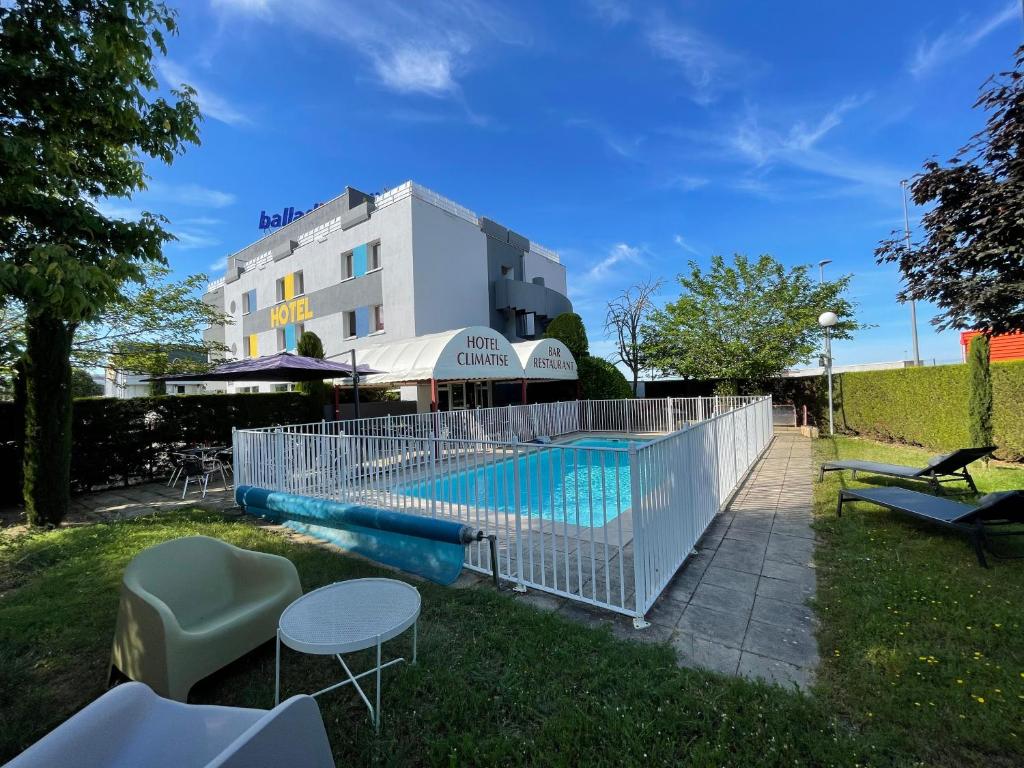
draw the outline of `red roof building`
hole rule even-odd
[[[1017,332],[1015,333],[994,335],[990,339],[990,360],[995,362],[1017,360],[1024,359],[1024,333]],[[975,336],[979,335],[979,331],[963,331],[960,336],[960,341],[962,349],[962,359],[966,361],[971,341]]]

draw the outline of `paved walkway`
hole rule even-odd
[[[814,615],[805,602],[814,595],[816,582],[813,562],[811,441],[795,431],[777,431],[773,444],[748,477],[728,508],[718,516],[698,544],[697,555],[681,568],[646,618],[653,624],[645,630],[634,630],[629,620],[532,590],[519,599],[593,626],[610,625],[617,636],[641,642],[669,642],[675,647],[680,665],[764,679],[784,685],[810,686],[818,660]]]
[[[698,554],[677,575],[647,617],[655,624],[674,628],[670,638],[683,664],[805,687],[811,683],[818,660],[814,614],[805,602],[814,595],[816,581],[813,561],[811,441],[795,432],[779,432],[766,456],[762,458],[729,506],[714,522],[698,545]]]

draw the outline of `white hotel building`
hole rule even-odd
[[[225,277],[210,284],[204,300],[224,311],[233,322],[206,330],[207,337],[227,345],[230,358],[256,357],[294,349],[303,330],[315,332],[323,342],[327,358],[349,360],[349,350],[356,349],[357,362],[383,372],[361,378],[365,385],[401,388],[403,399],[417,399],[420,410],[476,407],[517,401],[528,380],[576,379],[575,361],[560,342],[536,341],[552,318],[573,308],[566,295],[566,272],[557,255],[519,234],[411,181],[374,197],[349,187],[339,196],[293,220],[227,258]],[[244,385],[272,392],[274,383]]]

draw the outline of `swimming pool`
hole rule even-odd
[[[407,495],[507,513],[516,512],[514,486],[517,462],[518,468],[521,513],[539,516],[546,520],[590,527],[604,526],[630,507],[630,469],[627,449],[630,443],[642,444],[643,439],[583,437],[567,442],[532,449],[518,460],[506,459],[493,464],[398,487],[397,492]]]

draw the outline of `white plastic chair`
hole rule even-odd
[[[51,768],[58,765],[80,768],[204,768],[335,768],[333,757],[316,700],[307,695],[295,695],[271,710],[203,705],[189,705],[161,698],[142,683],[129,682],[118,686],[98,698],[10,762],[3,768]]]

